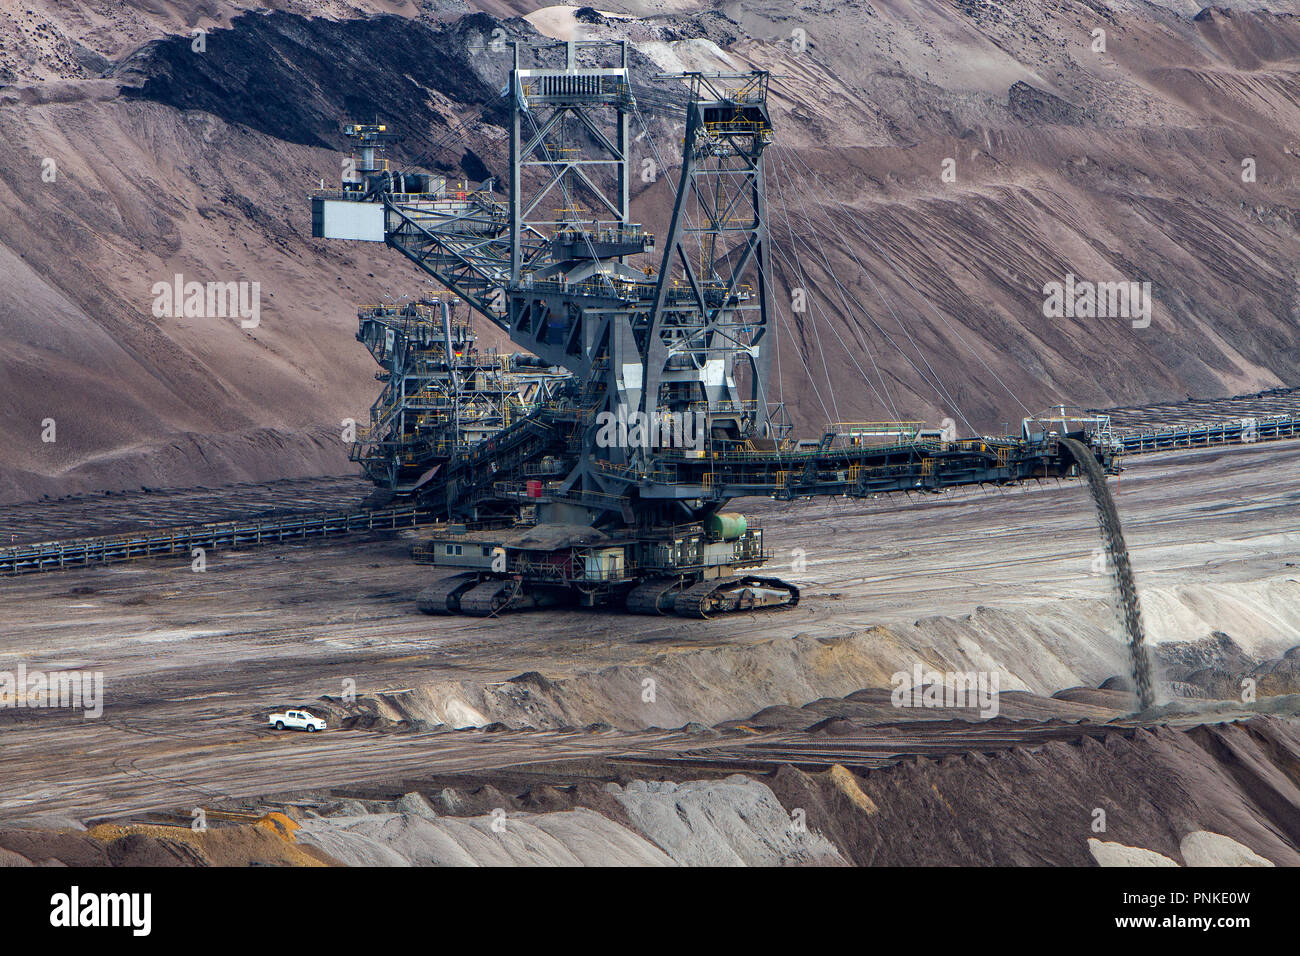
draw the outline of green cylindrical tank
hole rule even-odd
[[[712,538],[722,540],[735,540],[742,536],[747,529],[747,519],[743,514],[732,512],[716,512],[705,518],[704,525],[705,531]]]

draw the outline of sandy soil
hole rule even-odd
[[[302,786],[330,785],[411,766],[461,767],[467,759],[498,765],[592,749],[601,754],[638,744],[645,728],[737,721],[772,705],[798,705],[889,684],[891,674],[919,662],[942,669],[998,669],[1005,689],[1049,694],[1074,685],[1094,686],[1125,669],[1104,575],[1092,573],[1096,534],[1083,487],[1068,484],[948,499],[803,505],[764,516],[770,547],[805,549],[806,572],[772,566],[804,583],[806,595],[797,610],[701,622],[584,612],[524,614],[493,620],[427,618],[414,611],[413,598],[430,571],[407,561],[407,540],[389,538],[210,555],[206,572],[193,573],[188,561],[143,563],[5,581],[0,668],[86,668],[105,672],[107,706],[98,722],[40,710],[2,712],[10,764],[0,801],[2,815],[155,806],[175,800],[176,788],[247,795],[292,778]],[[1121,480],[1119,501],[1154,640],[1195,641],[1220,631],[1257,657],[1276,656],[1300,641],[1293,561],[1300,533],[1291,499],[1298,465],[1295,444],[1138,459]],[[291,704],[341,696],[351,686],[375,720],[318,741],[263,733],[256,715]],[[493,723],[540,728],[560,737],[513,736],[488,749],[436,728]],[[624,730],[606,741],[563,729],[597,723]],[[656,681],[655,700],[644,700],[644,679]],[[1176,495],[1162,478],[1177,468]]]

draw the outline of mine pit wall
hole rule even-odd
[[[845,865],[842,854],[829,840],[813,830],[792,828],[790,814],[765,783],[737,775],[724,780],[675,782],[631,780],[626,787],[610,782],[593,791],[592,784],[530,796],[564,807],[540,813],[520,810],[519,800],[492,787],[481,787],[471,794],[444,792],[429,799],[415,792],[391,803],[349,800],[336,813],[307,819],[297,833],[300,844],[315,847],[346,865],[425,866],[561,865],[640,866],[697,865],[726,866]],[[508,823],[503,830],[489,809],[508,811]]]
[[[1162,726],[1109,734],[1102,741],[1053,742],[1034,752],[1025,749],[906,762],[864,774],[808,773],[785,766],[766,781],[784,806],[803,808],[810,825],[839,848],[846,861],[859,866],[907,865],[1090,866],[1100,862],[1089,849],[1096,842],[1153,851],[1182,866],[1240,865],[1238,860],[1191,852],[1197,842],[1238,843],[1242,855],[1263,857],[1250,865],[1300,866],[1300,766],[1296,761],[1300,746],[1294,722],[1262,717],[1239,723],[1207,725],[1184,731]],[[1093,831],[1097,808],[1106,811],[1105,831]],[[926,820],[923,832],[916,832],[916,820]]]
[[[870,625],[838,634],[793,633],[789,638],[748,645],[739,643],[665,655],[644,665],[620,665],[562,676],[528,674],[507,682],[456,681],[427,684],[402,693],[378,695],[368,699],[381,719],[461,728],[499,723],[518,728],[554,729],[603,723],[619,729],[674,728],[693,722],[709,725],[745,718],[778,703],[798,706],[825,697],[841,697],[864,688],[891,688],[891,676],[920,664],[925,671],[997,671],[1000,691],[1027,691],[1046,696],[1071,686],[1096,686],[1110,677],[1129,674],[1128,649],[1110,601],[1075,599],[1016,608],[979,608],[964,617],[927,617],[910,624]],[[1300,580],[1280,577],[1262,582],[1143,590],[1147,627],[1152,644],[1203,640],[1221,631],[1254,658],[1277,657],[1300,642]],[[645,679],[654,679],[653,701],[646,700]]]
[[[435,786],[391,800],[346,799],[303,821],[297,841],[348,865],[509,865],[523,863],[617,865],[1042,865],[1059,866],[1130,865],[1134,859],[1181,866],[1300,865],[1300,737],[1293,721],[1260,717],[1181,730],[1166,726],[1119,729],[1100,738],[1050,742],[1041,747],[905,761],[880,769],[807,771],[786,765],[770,773],[712,779],[638,780],[615,783],[583,778],[570,787],[543,786],[523,792],[490,784],[457,790]],[[509,824],[503,832],[493,822],[504,809]],[[791,827],[796,812],[806,828]]]

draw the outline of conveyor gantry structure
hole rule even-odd
[[[369,425],[359,430],[349,456],[380,489],[396,496],[411,495],[434,469],[554,399],[569,377],[562,369],[549,368],[529,353],[502,354],[478,348],[472,320],[453,316],[456,302],[442,299],[363,307],[358,313],[358,337],[382,369],[375,376],[386,384],[371,410]]]
[[[0,577],[93,566],[187,552],[194,547],[241,548],[390,528],[426,526],[438,522],[433,511],[405,506],[377,510],[371,507],[354,512],[319,512],[233,522],[169,526],[164,522],[132,534],[76,538],[0,546]],[[1294,400],[1263,416],[1249,404],[1255,395],[1208,402],[1207,406],[1226,406],[1236,417],[1220,420],[1170,422],[1162,420],[1159,409],[1123,410],[1124,427],[1117,427],[1111,443],[1117,456],[1294,440],[1300,438],[1300,417]],[[883,473],[845,469],[814,469],[823,477],[814,481],[821,491],[852,497],[903,490],[902,481],[922,482],[911,490],[940,491],[965,469],[954,458],[928,466],[911,462],[882,484]],[[916,440],[901,440],[899,444],[987,455],[981,444],[995,450],[1005,443],[999,438],[945,443],[940,435],[916,430]],[[815,493],[811,486],[787,476],[783,484],[750,482],[751,493],[789,499]],[[851,427],[804,446],[804,451],[834,446],[838,439],[849,445],[859,436]],[[556,474],[556,466],[546,462],[524,468],[533,481]],[[1015,476],[1004,472],[1000,480],[1014,482],[1033,472],[1018,455]],[[417,549],[422,559],[436,562],[433,548],[426,544]],[[539,498],[546,493],[547,483],[540,480],[532,489]],[[1100,411],[1090,415],[1097,424],[1111,417]],[[722,485],[716,493],[736,495],[734,486]],[[724,473],[733,453],[720,453]],[[799,457],[788,455],[781,459],[784,464],[797,464]],[[813,456],[818,465],[834,460]],[[889,448],[878,448],[877,453],[889,455]],[[1300,389],[1288,390],[1294,399]]]
[[[632,125],[639,117],[624,44],[596,41],[526,49],[516,45],[505,94],[509,99],[509,191],[503,201],[489,183],[452,188],[440,177],[395,171],[375,156],[387,127],[347,127],[363,154],[352,181],[313,198],[313,236],[388,243],[547,366],[565,370],[569,378],[526,415],[436,461],[430,458],[415,501],[450,522],[499,522],[500,528],[444,535],[417,549],[417,559],[464,570],[430,589],[420,603],[430,613],[485,613],[555,603],[620,604],[632,611],[691,615],[796,603],[799,591],[787,582],[740,573],[765,561],[761,530],[725,509],[731,499],[760,494],[787,500],[814,495],[859,496],[1071,475],[1075,465],[1058,440],[1068,434],[1083,438],[1108,467],[1114,450],[1099,419],[1062,420],[1054,429],[1027,422],[1021,436],[955,440],[915,427],[883,428],[884,440],[864,440],[860,431],[828,429],[819,442],[790,442],[768,389],[775,344],[764,154],[774,135],[767,104],[769,77],[765,72],[682,74],[686,95],[681,157],[668,233],[660,241],[631,219]]]

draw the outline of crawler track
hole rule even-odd
[[[488,617],[511,608],[516,604],[521,596],[519,582],[511,580],[488,579],[467,590],[460,598],[460,612],[469,616]]]
[[[417,606],[422,613],[433,615],[451,615],[459,612],[461,599],[466,592],[477,585],[478,575],[473,572],[452,575],[439,581],[420,592],[417,598]]]
[[[799,602],[799,589],[793,585],[776,578],[747,575],[702,580],[678,594],[674,601],[674,610],[680,616],[692,618],[707,618],[715,614],[758,609],[792,608]],[[785,594],[784,601],[779,596],[780,592]]]
[[[630,613],[650,615],[666,615],[672,613],[676,597],[680,594],[685,586],[683,579],[669,578],[657,578],[639,584],[630,591],[625,600],[625,607]]]

